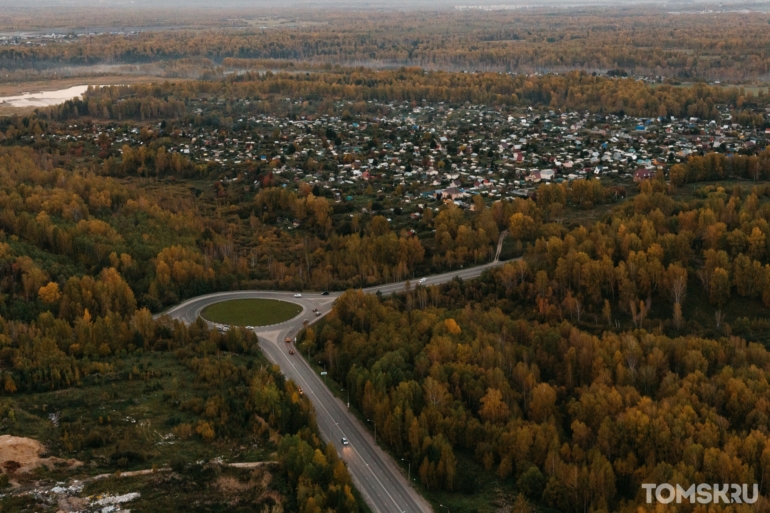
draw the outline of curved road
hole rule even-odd
[[[342,293],[336,292],[325,296],[319,293],[303,293],[301,298],[295,298],[292,292],[252,291],[232,291],[199,296],[184,302],[162,314],[189,323],[195,322],[203,307],[226,300],[244,298],[262,298],[283,300],[298,304],[304,308],[299,315],[284,323],[256,328],[260,346],[267,357],[279,366],[286,377],[294,380],[311,400],[316,410],[316,418],[320,433],[325,440],[334,444],[338,452],[349,468],[354,483],[374,512],[402,513],[431,512],[431,507],[410,485],[402,471],[385,452],[378,447],[365,427],[347,408],[345,404],[333,395],[322,380],[301,356],[288,354],[289,345],[284,342],[287,337],[293,340],[306,322],[313,323],[331,311],[333,301]],[[503,231],[498,244],[495,260],[487,264],[427,277],[423,286],[442,284],[455,278],[470,279],[480,276],[485,270],[504,264],[498,260],[505,235]],[[388,294],[405,290],[406,281],[366,288],[363,292]],[[345,446],[341,444],[341,437],[346,437],[350,444]],[[322,313],[318,317],[311,311],[316,308]]]

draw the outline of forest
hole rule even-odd
[[[105,31],[89,36],[64,32],[70,39],[26,46],[18,43],[0,46],[0,70],[18,75],[43,73],[48,70],[109,64],[171,63],[188,59],[209,59],[215,68],[229,59],[268,59],[310,64],[363,65],[379,68],[418,66],[433,70],[535,73],[576,70],[689,80],[696,79],[728,81],[734,83],[761,81],[768,76],[768,58],[766,54],[768,14],[760,7],[753,12],[717,8],[707,14],[698,11],[670,12],[666,6],[625,6],[610,7],[568,7],[561,16],[550,7],[492,11],[435,10],[422,12],[308,10],[287,15],[224,11],[214,16],[192,10],[177,17],[156,9],[157,16],[137,22],[137,32],[116,34]],[[128,25],[115,13],[111,24],[102,19],[90,26],[120,28]],[[84,11],[77,27],[97,14]],[[172,32],[153,28],[163,24],[179,27]],[[714,22],[720,25],[720,38],[714,38]],[[71,12],[63,13],[62,21],[72,17]]]

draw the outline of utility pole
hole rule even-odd
[[[350,393],[349,389],[347,390],[343,388],[339,389],[344,392],[347,391],[347,406],[349,410],[350,400],[349,402]]]

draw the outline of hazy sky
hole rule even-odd
[[[705,7],[736,6],[743,8],[759,7],[763,10],[767,10],[770,0],[533,0],[160,0],[0,0],[0,25],[6,31],[14,31],[16,18],[27,27],[36,26],[39,31],[48,28],[56,30],[66,27],[90,27],[98,31],[124,23],[128,28],[147,27],[147,15],[155,11],[164,13],[158,19],[163,26],[185,26],[193,22],[189,16],[182,16],[173,22],[176,11],[194,16],[201,10],[211,10],[224,19],[253,18],[265,16],[300,15],[303,9],[310,11],[321,9],[344,10],[383,10],[387,11],[422,10],[452,10],[460,6],[562,7],[605,6],[619,7],[625,5],[636,7],[647,5],[665,6],[665,10],[699,10]],[[126,11],[135,11],[143,16],[142,22],[125,15]],[[87,8],[88,14],[84,16],[76,12],[79,8]],[[50,21],[51,17],[59,17],[60,25]],[[36,23],[37,13],[42,13],[40,23]]]
[[[161,2],[150,0],[0,0],[0,5],[19,8],[85,6],[91,7],[148,8],[158,8],[163,9],[192,7],[254,9],[260,8],[277,9],[284,7],[292,8],[311,7],[315,8],[328,7],[352,6],[361,8],[382,7],[400,8],[409,7],[425,8],[436,7],[444,8],[462,5],[526,5],[530,6],[577,5],[609,3],[614,4],[627,3],[636,5],[643,4],[657,4],[661,3],[676,4],[710,3],[715,5],[729,3],[755,3],[742,0],[716,2],[707,0],[645,0],[641,2],[633,0],[279,0],[198,0],[167,0]]]

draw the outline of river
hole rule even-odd
[[[24,93],[20,95],[12,96],[0,97],[0,105],[9,105],[13,107],[42,107],[60,104],[68,100],[76,98],[84,94],[88,87],[86,84],[53,91],[44,91],[28,93]]]

